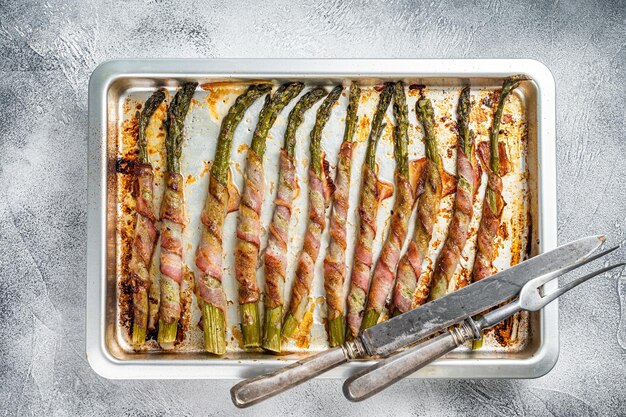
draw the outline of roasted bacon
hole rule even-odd
[[[344,343],[345,327],[343,287],[346,274],[346,261],[345,257],[346,245],[346,226],[349,203],[350,181],[354,132],[357,124],[357,115],[361,91],[356,82],[351,82],[344,134],[343,140],[339,152],[335,182],[336,187],[333,198],[332,213],[329,228],[330,239],[324,263],[324,285],[326,296],[329,345],[333,347]]]
[[[390,223],[390,230],[374,269],[373,277],[361,330],[375,325],[379,319],[390,291],[393,286],[401,250],[408,232],[408,224],[417,194],[417,186],[422,176],[423,167],[426,162],[425,158],[409,163],[408,158],[408,111],[403,82],[397,82],[395,86],[394,103],[393,109],[396,121],[395,132],[395,149],[396,169],[395,173],[396,185],[396,198],[392,212]]]
[[[447,292],[448,286],[458,265],[461,254],[466,242],[469,227],[473,214],[473,207],[481,179],[481,170],[474,151],[474,134],[469,128],[470,115],[471,111],[470,90],[468,85],[461,92],[457,108],[457,117],[458,137],[456,166],[458,179],[457,184],[453,217],[449,227],[447,236],[433,272],[432,288],[428,299],[432,300],[444,296]]]
[[[422,94],[416,104],[416,110],[417,116],[423,127],[427,162],[425,162],[423,191],[417,201],[416,221],[414,235],[404,255],[398,265],[396,281],[392,298],[391,311],[394,315],[408,311],[414,306],[423,304],[426,300],[430,287],[428,279],[420,281],[422,260],[426,257],[439,210],[440,202],[444,192],[444,182],[450,182],[449,176],[443,169],[436,139],[434,113],[431,101]]]
[[[498,140],[503,110],[508,96],[519,84],[523,80],[527,80],[525,76],[517,75],[508,78],[504,81],[500,97],[489,136],[489,144],[483,142],[478,145],[478,152],[484,167],[488,175],[488,181],[477,238],[477,248],[473,271],[473,280],[477,281],[494,274],[493,262],[495,253],[494,247],[505,202],[502,196],[502,176],[508,172],[509,166],[505,144]]]
[[[376,234],[376,220],[379,207],[382,201],[392,195],[393,189],[392,185],[379,180],[376,173],[376,147],[384,129],[383,119],[394,93],[394,83],[387,83],[381,93],[377,107],[372,121],[370,134],[368,140],[365,165],[363,166],[361,190],[361,197],[358,211],[360,219],[349,292],[347,300],[348,312],[347,318],[348,337],[352,338],[357,335],[362,321],[366,298],[369,289],[370,273],[372,262],[372,247]]]
[[[296,104],[290,113],[284,139],[284,145],[280,155],[279,164],[279,173],[277,195],[275,201],[275,206],[270,226],[267,246],[264,259],[265,283],[265,319],[262,345],[264,349],[280,353],[283,312],[283,286],[285,281],[287,266],[287,257],[289,230],[296,180],[295,157],[296,133],[304,118],[304,113],[328,93],[320,86],[306,93]]]
[[[184,216],[183,178],[180,172],[180,160],[182,148],[184,121],[188,111],[197,83],[191,82],[183,84],[175,96],[168,109],[166,124],[167,128],[166,145],[167,167],[164,192],[161,209],[162,230],[161,236],[160,270],[161,272],[158,341],[163,349],[171,349],[176,338],[179,318],[181,314],[180,299],[180,286],[183,268],[182,253],[182,231],[185,223]]]
[[[160,90],[152,94],[146,102],[142,111],[138,116],[138,134],[139,160],[135,167],[136,181],[135,185],[136,207],[136,224],[129,267],[133,292],[133,327],[132,336],[133,346],[141,347],[145,341],[148,323],[149,301],[149,294],[152,281],[149,272],[150,264],[158,233],[155,225],[156,217],[153,201],[153,171],[148,156],[147,148],[146,129],[153,114],[165,99],[165,93]]]
[[[287,104],[301,92],[304,86],[302,83],[282,84],[272,96],[268,95],[259,116],[259,120],[254,133],[248,153],[241,203],[239,207],[239,217],[237,229],[237,242],[234,253],[235,261],[235,275],[239,285],[239,295],[238,300],[241,307],[242,317],[242,331],[244,347],[259,347],[261,343],[261,332],[258,308],[259,290],[256,281],[256,273],[259,255],[260,243],[260,231],[261,227],[260,218],[265,192],[265,181],[263,167],[263,157],[265,152],[267,136],[278,115]]]
[[[231,194],[229,187],[229,167],[232,143],[234,132],[242,119],[246,110],[259,98],[271,90],[270,84],[259,84],[249,86],[244,93],[238,97],[222,121],[214,160],[211,166],[207,199],[202,215],[203,230],[200,243],[196,252],[196,265],[201,272],[196,275],[196,284],[200,297],[199,302],[202,310],[205,345],[205,351],[220,355],[225,353],[226,349],[225,333],[226,329],[225,311],[226,307],[226,298],[222,285],[222,258],[223,254],[222,241],[223,224],[228,211]]]
[[[309,193],[309,202],[308,223],[304,238],[304,245],[300,254],[296,270],[296,278],[292,288],[289,309],[284,322],[282,335],[286,339],[293,337],[295,331],[301,323],[308,305],[308,300],[314,276],[314,269],[320,250],[320,240],[326,224],[326,211],[330,204],[331,196],[334,190],[334,186],[329,176],[329,166],[321,149],[321,138],[323,129],[330,116],[333,107],[342,92],[342,86],[337,86],[331,91],[317,111],[315,125],[311,132],[310,141]]]

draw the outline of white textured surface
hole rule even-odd
[[[105,59],[127,57],[518,57],[539,59],[553,71],[557,87],[557,142],[559,201],[559,242],[605,231],[613,243],[621,241],[626,233],[623,185],[626,180],[626,117],[624,111],[626,92],[626,2],[564,2],[533,4],[492,1],[484,8],[474,3],[438,3],[319,1],[297,7],[290,2],[269,1],[255,5],[226,2],[82,2],[67,0],[49,3],[30,1],[0,4],[0,101],[2,105],[0,152],[0,316],[3,323],[0,407],[6,415],[43,414],[124,415],[199,414],[225,416],[236,414],[228,396],[231,381],[109,381],[96,376],[85,360],[84,351],[87,119],[87,83],[90,72]],[[341,394],[339,381],[315,381],[237,415],[447,415],[466,414],[489,415],[612,415],[626,413],[626,356],[618,341],[619,310],[618,285],[623,298],[626,277],[615,274],[594,281],[561,300],[561,358],[553,371],[541,379],[525,381],[405,381],[363,404],[350,404]],[[623,249],[611,257],[614,261],[624,256]]]

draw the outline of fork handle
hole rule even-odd
[[[357,373],[346,380],[343,386],[344,396],[351,401],[357,402],[366,399],[390,386],[399,380],[417,371],[436,359],[442,356],[468,341],[480,338],[480,327],[470,318],[461,325],[428,341],[417,345],[405,351],[381,361],[373,366]]]
[[[294,363],[290,365],[269,373],[245,380],[232,387],[231,392],[231,397],[234,404],[240,408],[244,408],[274,396],[284,391],[302,383],[347,361],[348,357],[342,346],[339,346]]]

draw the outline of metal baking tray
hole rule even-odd
[[[92,75],[89,88],[89,180],[86,356],[95,372],[109,378],[244,378],[282,366],[325,347],[322,319],[317,308],[311,339],[305,347],[289,346],[289,354],[278,356],[238,349],[233,336],[226,356],[219,358],[203,352],[197,338],[192,337],[175,352],[162,352],[150,345],[140,352],[134,351],[127,342],[128,336],[120,324],[119,279],[121,199],[116,163],[125,143],[121,138],[124,123],[132,114],[133,99],[139,101],[156,88],[165,87],[171,92],[184,80],[195,80],[208,87],[197,91],[197,103],[207,103],[202,98],[210,87],[243,84],[255,80],[271,80],[278,83],[290,80],[302,80],[309,85],[334,85],[356,79],[365,86],[372,86],[383,81],[402,79],[408,84],[425,85],[437,101],[452,102],[452,92],[469,82],[476,91],[479,106],[478,92],[498,88],[506,76],[522,72],[534,81],[524,83],[515,93],[522,121],[524,155],[518,160],[523,186],[511,184],[508,189],[511,193],[524,192],[524,204],[519,205],[527,231],[521,245],[530,257],[556,247],[555,96],[554,80],[549,70],[541,63],[531,60],[312,60],[230,59],[226,60],[117,60],[101,64]],[[542,376],[553,367],[558,357],[558,306],[555,302],[539,313],[527,314],[520,319],[521,342],[507,348],[488,347],[471,353],[468,349],[456,351],[416,373],[413,377],[446,378],[526,378]],[[196,123],[187,135],[192,137],[190,146],[200,155],[187,161],[188,170],[210,157],[214,144],[203,151],[198,148],[197,137],[215,137],[221,115],[213,114],[213,123],[207,118]],[[380,175],[390,180],[393,170],[390,130],[386,142],[384,135],[379,153]],[[248,112],[236,134],[234,149],[250,140],[245,131],[253,129],[260,102]],[[373,360],[352,361],[327,373],[326,377],[345,377]],[[341,110],[335,110],[340,114],[334,126],[330,124],[324,133],[328,148],[337,145],[341,137]],[[276,132],[274,145],[268,143],[268,154],[279,147],[285,118],[279,118],[271,133]],[[237,310],[235,302],[228,310],[229,330],[237,325]],[[308,116],[298,134],[307,138],[313,117]],[[191,207],[203,204],[198,190],[189,197]],[[242,164],[245,153],[233,151],[233,165]],[[443,160],[450,171],[455,172],[450,150]],[[420,140],[413,140],[414,157],[420,156]],[[502,258],[510,260],[512,249],[506,246]],[[392,204],[389,200],[381,211],[388,214]],[[196,189],[201,190],[203,184],[199,174]],[[320,276],[314,295],[322,290]],[[337,109],[346,107],[343,96]],[[271,173],[271,161],[266,161],[266,170]],[[327,149],[332,165],[334,152]],[[235,291],[232,282],[226,291]],[[351,206],[358,197],[354,191]]]

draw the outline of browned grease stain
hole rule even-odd
[[[516,312],[516,314],[508,318],[494,327],[486,331],[486,333],[491,334],[493,337],[502,347],[506,347],[511,345],[515,342],[517,338],[514,338],[513,331],[516,321],[519,323],[520,318],[520,314]]]
[[[248,151],[249,149],[249,145],[245,143],[241,143],[237,148],[237,152],[240,154],[241,154]]]
[[[296,346],[305,349],[309,347],[311,338],[310,333],[311,327],[313,323],[313,314],[315,307],[315,302],[311,299],[309,299],[309,307],[304,316],[300,324],[294,337]]]
[[[294,188],[293,199],[291,200],[296,200],[296,199],[299,195],[301,191],[301,187],[300,186],[298,177],[296,176],[294,179]]]
[[[243,338],[240,326],[239,325],[235,325],[231,327],[232,331],[231,342],[235,342],[236,341],[238,347],[243,348]]]
[[[192,184],[196,182],[196,177],[195,177],[190,174],[188,174],[186,178],[186,184]]]
[[[458,278],[455,283],[454,289],[455,291],[464,287],[470,284],[471,282],[471,271],[468,269],[461,267],[461,271]]]
[[[203,161],[203,168],[200,174],[200,177],[205,177],[203,176],[210,172],[211,167],[211,163],[206,161]]]
[[[358,124],[358,131],[356,134],[356,142],[361,143],[366,141],[368,137],[369,134],[370,120],[367,115],[364,115],[359,119]]]

